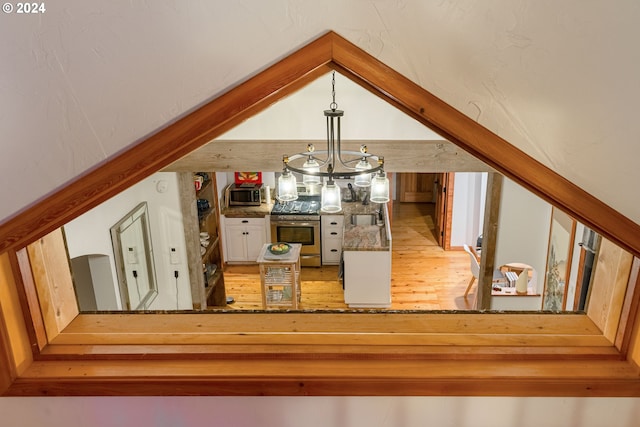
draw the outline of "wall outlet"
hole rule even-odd
[[[127,258],[127,262],[130,264],[138,264],[138,254],[136,246],[132,246],[127,248],[127,252],[126,256]]]
[[[175,247],[171,247],[170,250],[170,263],[173,264],[179,264],[179,256],[176,248]]]

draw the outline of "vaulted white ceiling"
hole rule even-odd
[[[640,122],[636,117],[636,100],[640,98],[640,50],[635,46],[640,35],[640,3],[633,1],[599,2],[518,0],[358,1],[205,1],[104,2],[92,0],[48,2],[44,15],[3,14],[0,36],[0,174],[5,185],[0,186],[0,217],[5,219],[77,176],[290,53],[331,29],[634,220],[640,224],[638,149]]]
[[[323,111],[329,109],[332,101],[332,73],[327,73],[299,90],[275,103],[219,137],[222,140],[242,139],[247,140],[262,140],[299,139],[322,140],[326,138],[326,120]],[[341,120],[341,135],[344,140],[444,140],[441,136],[393,106],[337,72],[335,76],[335,100],[337,108],[345,112]]]

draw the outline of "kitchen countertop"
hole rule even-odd
[[[366,251],[390,251],[390,229],[388,225],[388,218],[386,206],[381,204],[371,203],[363,206],[361,202],[343,202],[341,215],[344,215],[344,225],[343,250]],[[374,214],[382,207],[384,214],[384,223],[382,226],[374,225],[355,225],[351,224],[351,215],[358,214]]]
[[[221,214],[229,218],[262,218],[270,214],[273,204],[261,203],[261,206],[241,206],[225,207],[221,209]]]

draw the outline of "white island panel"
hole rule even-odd
[[[391,251],[344,251],[344,274],[343,278],[345,302],[351,308],[387,308],[391,306]]]

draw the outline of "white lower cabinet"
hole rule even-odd
[[[344,215],[321,215],[321,228],[322,250],[322,265],[339,265],[341,260],[344,228]]]
[[[262,248],[267,241],[266,232],[266,222],[265,218],[225,218],[225,254],[227,262],[249,262],[253,263],[256,262]]]

